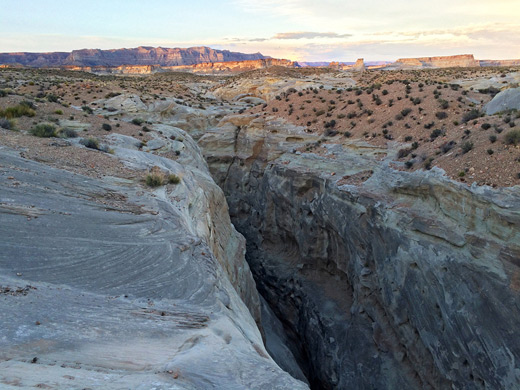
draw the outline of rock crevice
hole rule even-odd
[[[296,154],[285,138],[296,135],[307,138],[303,130],[277,122],[251,118],[249,123],[242,122],[239,136],[234,138],[233,118],[225,120],[218,129],[203,136],[200,141],[214,176],[226,194],[233,223],[247,239],[247,256],[260,292],[283,323],[289,346],[314,389],[350,388],[459,389],[512,388],[520,384],[516,368],[520,345],[511,332],[519,315],[516,283],[519,273],[517,262],[520,220],[518,195],[507,189],[469,188],[449,180],[439,171],[408,173],[395,171],[385,164],[351,153],[335,154],[334,158],[307,153]],[[374,174],[358,186],[342,185],[340,178],[329,172],[349,172],[369,168]],[[229,148],[212,149],[215,139],[230,141]]]

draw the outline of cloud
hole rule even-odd
[[[353,34],[339,34],[332,32],[327,32],[323,33],[317,32],[289,32],[285,33],[279,33],[275,35],[272,39],[304,39],[327,38],[342,38],[351,37]]]
[[[288,40],[311,39],[330,39],[347,38],[352,36],[352,34],[340,34],[332,32],[287,32],[285,33],[276,33],[273,37],[269,38],[255,38],[247,39],[248,42],[261,42],[273,40]]]

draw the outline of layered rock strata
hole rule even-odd
[[[64,69],[100,74],[148,74],[164,72],[185,72],[199,74],[233,74],[260,69],[264,69],[273,66],[280,66],[290,68],[294,68],[299,67],[297,63],[292,61],[281,59],[259,59],[255,60],[218,62],[208,62],[191,65],[168,66],[154,65],[135,65],[105,66],[65,66]]]
[[[394,170],[388,164],[390,157],[382,161],[380,150],[354,141],[348,147],[329,145],[327,155],[301,152],[299,147],[317,141],[302,129],[283,122],[250,116],[227,117],[219,126],[202,137],[200,142],[213,174],[226,193],[233,223],[247,239],[247,255],[261,293],[283,324],[290,347],[314,389],[374,388],[391,389],[509,389],[520,387],[517,362],[520,357],[520,343],[515,335],[519,318],[520,197],[515,189],[493,190],[487,187],[468,187],[449,180],[436,169],[411,173]]]

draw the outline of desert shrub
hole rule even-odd
[[[7,129],[5,130],[10,130],[14,129],[14,122],[11,120],[4,118],[0,118],[0,128]]]
[[[59,135],[62,137],[67,138],[77,138],[78,136],[77,132],[73,129],[68,128],[64,128],[59,131]]]
[[[0,117],[4,117],[8,119],[18,118],[19,117],[26,116],[31,117],[35,116],[35,112],[34,109],[30,108],[28,105],[20,103],[18,105],[6,108],[5,110],[0,110]]]
[[[490,135],[489,137],[489,141],[492,143],[496,142],[497,138],[495,135]]]
[[[332,137],[338,134],[338,131],[330,128],[327,128],[324,133],[324,135],[328,137]]]
[[[53,94],[47,94],[46,99],[50,102],[58,102],[58,96],[57,96]]]
[[[462,122],[465,123],[466,123],[472,120],[476,119],[481,116],[481,112],[477,109],[472,109],[472,110],[464,114],[462,118]]]
[[[398,158],[403,158],[409,155],[413,150],[412,148],[401,148],[403,149],[399,149],[397,155]]]
[[[99,150],[99,142],[97,139],[93,138],[84,138],[80,140],[80,144],[84,145],[85,147],[97,150]]]
[[[487,129],[491,128],[491,124],[487,123],[483,123],[481,126],[482,129],[485,130],[489,130]]]
[[[405,136],[404,141],[407,142],[412,141],[413,137],[411,136]]]
[[[8,93],[6,90],[2,89],[0,89],[0,97],[5,97],[9,94]]]
[[[35,136],[44,138],[55,137],[56,135],[56,127],[50,124],[38,124],[30,130],[30,133]]]
[[[442,111],[438,112],[435,115],[437,119],[444,119],[448,117],[448,114],[446,112]]]
[[[352,132],[347,131],[343,134],[346,138],[350,138],[352,134],[350,133]]]
[[[490,155],[491,155],[495,152],[491,149],[487,149],[487,153]]]
[[[409,160],[405,162],[405,165],[407,169],[409,169],[413,166],[414,162],[413,160]]]
[[[105,95],[106,100],[107,99],[108,99],[121,95],[121,93],[115,92],[111,92]]]
[[[180,177],[174,174],[170,174],[169,176],[168,174],[168,183],[171,184],[179,184],[181,180]]]
[[[466,141],[461,144],[461,149],[463,154],[467,153],[473,149],[474,145],[471,141]]]
[[[63,115],[63,111],[59,109],[60,110],[56,110],[55,109],[54,114],[59,115]]]
[[[507,133],[506,133],[504,138],[504,142],[509,145],[516,145],[520,144],[520,130],[512,130]]]
[[[146,176],[145,180],[146,184],[150,187],[158,187],[163,185],[164,183],[164,179],[162,175],[157,173],[151,173]]]
[[[325,128],[334,128],[336,126],[336,122],[334,119],[328,122],[325,122],[324,125]]]
[[[25,106],[33,110],[36,110],[36,107],[33,102],[26,100],[25,100],[21,102],[20,105]]]
[[[411,108],[407,108],[402,110],[401,110],[400,114],[404,117],[406,117],[410,112],[411,114],[412,110]]]
[[[130,122],[133,124],[139,126],[143,124],[144,122],[144,120],[140,118],[135,118]]]
[[[433,140],[442,135],[443,135],[443,131],[440,129],[435,129],[430,133],[430,137],[432,141]]]
[[[488,94],[492,96],[493,97],[500,92],[500,89],[496,88],[491,86],[491,87],[483,89],[478,89],[478,92],[484,94]]]
[[[428,158],[424,161],[423,166],[426,170],[430,170],[432,165],[432,163],[434,159],[433,157],[430,157]]]
[[[440,148],[440,149],[443,154],[445,154],[452,149],[456,144],[456,142],[452,140],[452,141],[447,142],[441,145]]]
[[[112,126],[111,125],[107,123],[103,123],[102,125],[102,129],[106,131],[108,131],[112,130]]]
[[[424,127],[425,129],[429,129],[433,127],[435,124],[435,123],[433,120],[432,122],[425,124]]]
[[[93,110],[88,106],[85,105],[81,107],[83,111],[87,113],[88,114],[92,114],[93,112]]]
[[[315,113],[316,116],[320,116],[326,113],[325,112],[324,110],[320,110]]]

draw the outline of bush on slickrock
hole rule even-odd
[[[81,144],[88,148],[92,149],[99,150],[99,142],[97,139],[93,138],[84,138],[80,140],[80,144]]]

